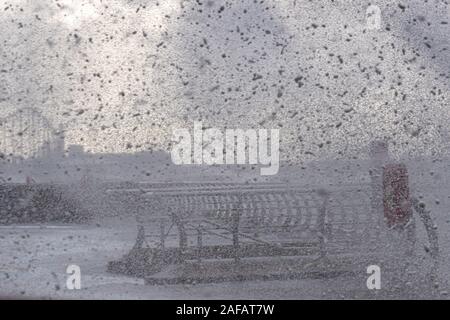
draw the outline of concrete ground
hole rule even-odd
[[[367,274],[365,269],[360,269],[360,275],[341,277],[330,279],[314,279],[279,281],[255,281],[209,284],[152,286],[144,284],[142,279],[106,273],[107,262],[119,258],[131,248],[135,240],[136,227],[131,218],[127,221],[113,220],[90,226],[49,225],[45,226],[0,226],[0,294],[1,298],[86,299],[268,299],[343,299],[424,298],[447,298],[447,291],[442,287],[431,292],[422,289],[420,284],[413,282],[399,283],[399,288],[393,290],[392,282],[382,278],[382,290],[368,290],[366,286]],[[81,290],[69,290],[66,286],[67,277],[66,268],[73,263],[81,267]],[[443,268],[441,276],[445,277],[447,271]]]

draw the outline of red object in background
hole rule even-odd
[[[389,227],[404,227],[409,221],[412,215],[412,210],[409,191],[409,185],[408,172],[406,166],[403,164],[389,164],[384,166],[383,171],[383,193],[384,215]]]

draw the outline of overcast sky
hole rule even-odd
[[[372,138],[385,138],[395,143],[393,150],[398,154],[431,154],[440,150],[444,140],[448,143],[450,55],[449,50],[449,6],[443,1],[371,1],[382,9],[381,30],[368,30],[366,20],[367,1],[311,1],[297,0],[255,1],[181,0],[141,1],[0,0],[0,109],[1,117],[31,105],[42,111],[54,126],[65,125],[68,143],[82,144],[93,152],[133,152],[153,148],[167,150],[173,128],[191,127],[194,121],[203,121],[203,125],[224,128],[280,128],[282,141],[281,158],[296,161],[313,159],[357,156]]]

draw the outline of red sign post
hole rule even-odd
[[[412,216],[412,210],[410,198],[408,172],[406,166],[403,164],[388,164],[383,167],[383,193],[384,215],[388,226],[395,228],[403,228],[410,220]]]

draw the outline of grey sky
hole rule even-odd
[[[239,128],[280,128],[282,141],[281,158],[295,160],[356,156],[372,138],[386,138],[394,142],[393,149],[398,154],[431,154],[440,150],[448,127],[449,77],[449,7],[442,1],[373,1],[382,11],[382,30],[367,30],[365,15],[368,1],[220,1],[46,1],[0,1],[1,48],[0,72],[0,113],[4,116],[22,107],[31,105],[43,111],[56,127],[61,123],[65,126],[69,143],[81,144],[91,151],[131,152],[153,148],[168,150],[170,135],[174,127],[191,127],[196,119],[208,126]]]

